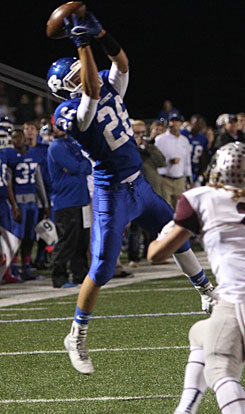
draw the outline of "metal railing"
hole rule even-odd
[[[39,77],[23,71],[2,63],[0,63],[0,81],[1,81],[12,86],[23,90],[30,93],[41,96],[47,100],[47,107],[51,109],[51,101],[60,103],[62,101],[50,94],[45,80]]]

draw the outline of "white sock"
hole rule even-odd
[[[245,414],[245,393],[238,379],[233,377],[224,377],[216,382],[213,388],[215,392],[218,405],[221,410],[222,414]]]
[[[205,364],[204,363],[204,359],[203,350],[200,348],[191,348],[191,349],[187,365],[185,371],[184,386],[180,402],[176,409],[175,414],[182,414],[186,413],[195,414],[202,399],[203,395],[207,388],[203,372]]]

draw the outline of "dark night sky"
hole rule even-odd
[[[131,76],[126,101],[130,116],[134,118],[155,118],[164,99],[169,98],[178,107],[186,118],[197,112],[206,116],[209,123],[213,123],[220,113],[245,111],[245,72],[244,68],[245,1],[235,0],[191,0],[149,1],[145,7],[142,1],[89,0],[85,3],[93,11],[103,24],[119,41],[129,56]],[[55,0],[26,2],[14,1],[4,2],[4,11],[0,16],[1,38],[1,62],[44,78],[51,63],[61,56],[70,55],[76,56],[75,46],[68,40],[51,40],[46,38],[45,29],[46,23],[51,12],[64,2]],[[99,69],[109,67],[109,62],[96,47],[96,59]]]

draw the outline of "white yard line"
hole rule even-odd
[[[177,350],[185,349],[189,349],[189,346],[164,346],[160,347],[144,347],[122,348],[106,348],[90,349],[89,351],[90,353],[97,352],[117,352],[136,351],[147,351],[164,350],[168,350],[179,349]],[[45,351],[41,350],[39,351],[32,351],[10,352],[2,352],[1,351],[0,356],[5,356],[30,355],[51,354],[61,354],[69,352],[65,350],[57,350]]]
[[[55,399],[40,399],[6,400],[0,400],[0,404],[17,404],[48,403],[57,403],[61,402],[63,403],[68,402],[72,402],[95,401],[125,401],[138,400],[161,399],[171,399],[180,398],[180,395],[152,395],[148,396],[133,396],[111,397],[85,397],[81,398]]]
[[[152,317],[173,316],[181,316],[202,315],[206,315],[205,312],[172,312],[168,313],[154,313],[136,314],[132,314],[110,315],[103,315],[93,316],[90,318],[96,320],[101,319],[109,319],[130,318]],[[24,323],[31,322],[29,323],[38,322],[54,322],[61,321],[72,320],[75,318],[73,317],[59,317],[55,318],[40,318],[24,319],[4,320],[0,320],[0,324],[8,323]]]

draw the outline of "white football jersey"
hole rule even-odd
[[[234,193],[223,189],[217,189],[207,186],[203,186],[186,191],[181,197],[177,206],[175,217],[176,224],[186,228],[196,234],[200,234],[202,238],[204,247],[213,273],[216,277],[218,286],[217,291],[218,295],[223,299],[232,303],[245,303],[245,198],[234,199]]]

